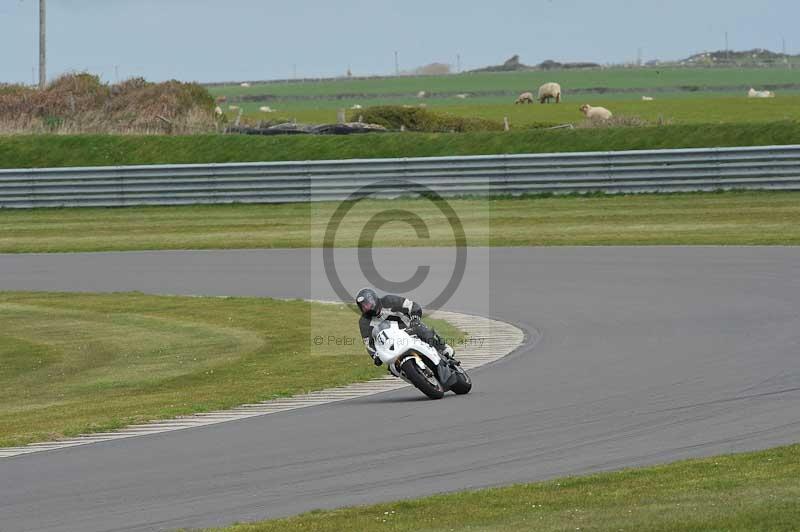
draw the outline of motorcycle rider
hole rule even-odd
[[[435,348],[441,356],[449,359],[454,357],[454,350],[433,330],[421,322],[422,308],[416,303],[404,297],[396,295],[387,295],[381,298],[372,288],[362,288],[356,296],[356,302],[362,314],[359,323],[360,332],[368,353],[378,367],[383,363],[377,355],[372,334],[373,328],[385,320],[398,322],[399,327]]]

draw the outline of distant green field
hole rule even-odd
[[[773,99],[749,99],[742,96],[706,95],[694,97],[669,97],[657,95],[655,101],[628,100],[604,96],[577,96],[558,105],[515,105],[511,103],[486,103],[482,101],[460,101],[456,104],[431,101],[427,104],[438,111],[460,116],[485,118],[500,122],[508,116],[512,129],[580,122],[584,119],[578,107],[584,103],[608,108],[616,115],[639,117],[653,123],[661,121],[673,124],[714,124],[768,122],[789,120],[800,121],[800,94],[786,95]],[[248,123],[260,120],[285,121],[295,119],[300,122],[325,123],[335,122],[337,117],[337,101],[320,102],[317,107],[312,107],[312,102],[285,102],[286,107],[270,104],[278,111],[274,113],[263,113],[258,110],[260,103],[240,103]],[[359,110],[348,110],[349,119],[358,120]],[[369,100],[364,106],[386,103],[379,100]],[[229,111],[232,120],[235,113]]]
[[[515,128],[578,122],[583,118],[577,107],[584,103],[605,106],[617,115],[636,116],[651,121],[661,120],[680,124],[762,122],[800,119],[800,70],[784,68],[613,68],[605,69],[466,74],[443,76],[398,77],[375,79],[350,79],[258,84],[246,88],[238,85],[216,86],[210,89],[214,96],[226,95],[229,99],[225,109],[232,121],[239,111],[229,106],[242,107],[245,122],[294,120],[312,123],[335,122],[339,109],[380,105],[426,105],[439,111],[461,116],[475,116],[500,121],[507,116]],[[559,81],[563,90],[563,105],[513,105],[516,95],[525,91],[536,91],[539,85],[548,81]],[[750,87],[760,88],[790,85],[776,90],[778,97],[773,100],[753,100],[746,98],[745,91]],[[276,113],[260,112],[259,108],[266,104]],[[350,118],[357,121],[359,110],[351,110]],[[418,91],[426,91],[427,98],[416,98]],[[643,102],[642,96],[653,97],[655,101]],[[457,93],[467,95],[465,99],[457,98]],[[241,97],[255,99],[241,102]]]
[[[800,74],[797,69],[776,68],[610,68],[603,69],[463,74],[444,76],[416,76],[375,79],[340,79],[315,82],[296,82],[257,84],[247,87],[232,85],[211,87],[212,94],[231,96],[266,94],[281,96],[291,95],[326,96],[344,94],[383,95],[397,93],[415,94],[419,91],[460,93],[502,91],[522,92],[536,89],[541,84],[548,81],[558,81],[568,96],[570,89],[584,89],[602,87],[614,89],[681,87],[699,87],[757,86],[773,84],[800,84]]]

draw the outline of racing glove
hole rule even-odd
[[[363,338],[364,343],[369,356],[371,357],[373,361],[376,366],[382,366],[382,360],[378,356],[376,350],[373,346],[370,338]]]

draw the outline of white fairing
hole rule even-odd
[[[441,359],[437,351],[430,345],[416,337],[410,335],[404,330],[399,328],[397,322],[391,321],[383,321],[373,330],[373,336],[376,353],[394,375],[404,379],[394,364],[401,358],[405,358],[410,350],[419,355],[428,359],[433,363],[434,367],[439,365]],[[419,358],[418,363],[425,364]]]

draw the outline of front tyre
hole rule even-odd
[[[444,396],[445,390],[436,378],[433,372],[427,367],[424,371],[418,366],[414,357],[409,357],[402,362],[400,368],[403,373],[413,385],[421,391],[427,396],[432,399],[440,399]]]
[[[472,383],[471,379],[467,373],[462,369],[459,366],[456,370],[457,380],[455,384],[450,388],[453,392],[459,395],[463,395],[469,393],[472,387]]]

